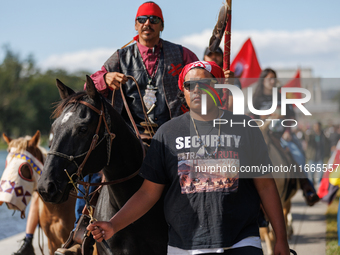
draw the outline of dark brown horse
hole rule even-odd
[[[7,142],[9,153],[6,160],[6,166],[1,180],[0,199],[0,203],[5,202],[9,209],[19,210],[24,218],[25,209],[32,196],[32,202],[37,209],[31,212],[39,214],[39,224],[44,232],[48,240],[49,253],[54,255],[54,251],[62,245],[67,239],[70,231],[72,230],[75,219],[74,207],[76,199],[72,198],[61,204],[57,205],[43,202],[35,191],[37,186],[37,183],[41,173],[43,164],[46,157],[46,151],[39,146],[40,136],[40,130],[32,137],[28,137],[12,139],[3,134],[3,138]]]
[[[57,84],[62,101],[57,108],[55,113],[57,117],[53,124],[54,138],[45,164],[44,171],[38,183],[38,191],[46,202],[60,203],[66,200],[72,187],[66,172],[76,180],[88,174],[102,170],[107,181],[113,181],[134,175],[140,167],[143,160],[143,151],[140,141],[126,124],[121,116],[113,108],[96,90],[91,78],[87,77],[86,91],[76,93],[58,80]],[[161,255],[167,253],[167,226],[163,215],[162,201],[159,201],[147,214],[123,230],[114,235],[108,242],[113,254],[130,254]],[[141,186],[143,180],[140,176],[136,175],[116,185],[103,186],[96,207],[95,216],[96,220],[109,220]],[[100,254],[104,254],[103,246],[96,244]],[[98,142],[92,146],[93,137],[98,138]],[[87,155],[89,150],[92,150],[91,154]],[[111,141],[112,133],[115,138]],[[83,163],[86,156],[86,164]]]
[[[295,175],[289,172],[287,173],[282,171],[275,174],[275,182],[280,196],[281,202],[283,209],[283,213],[286,224],[288,238],[292,233],[292,222],[289,216],[290,211],[291,207],[291,199],[296,193],[299,187],[299,184],[297,180]],[[288,167],[296,164],[289,153],[282,148],[280,143],[280,139],[273,135],[269,129],[270,122],[268,122],[260,128],[268,148],[268,153],[274,167],[277,166],[279,167],[284,166]],[[268,254],[270,255],[274,254],[273,247],[274,249],[275,238],[272,231],[269,227],[261,227],[260,230],[261,237],[265,240]]]

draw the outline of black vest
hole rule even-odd
[[[162,40],[162,47],[157,72],[154,78],[155,84],[158,88],[156,95],[157,100],[155,109],[148,116],[159,126],[173,117],[182,115],[180,98],[176,97],[179,91],[178,86],[178,78],[181,68],[183,68],[183,50],[182,46],[178,45]],[[137,44],[132,44],[134,45],[119,50],[114,54],[105,62],[104,66],[108,72],[120,72],[124,74],[133,76],[137,81],[141,91],[142,97],[144,96],[146,87],[148,80],[148,76],[143,66],[142,58],[138,50]],[[141,99],[139,96],[137,88],[135,84],[131,79],[122,87],[134,119],[141,133],[145,130],[140,126],[140,122],[144,121],[144,115],[142,110]],[[120,91],[115,91],[114,105],[116,110],[121,114],[128,124],[130,122],[124,109]]]

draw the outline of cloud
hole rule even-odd
[[[250,37],[256,50],[258,59],[262,68],[268,67],[277,68],[283,68],[312,67],[316,75],[321,75],[324,77],[339,77],[340,63],[340,47],[337,45],[340,40],[340,26],[324,29],[309,29],[297,31],[282,31],[270,30],[258,31],[254,30],[244,31],[232,31],[231,52],[231,59],[233,59],[247,38]],[[176,42],[184,45],[195,52],[199,58],[203,58],[203,53],[205,48],[208,44],[211,34],[211,30],[206,30],[201,33],[190,35],[177,39]],[[224,46],[222,41],[221,46]]]
[[[52,55],[43,61],[39,65],[44,69],[55,68],[59,68],[64,69],[70,72],[76,72],[74,71],[84,70],[88,71],[93,72],[100,69],[106,60],[115,52],[117,48],[99,48],[101,49],[86,50],[61,54],[56,54]]]
[[[231,59],[233,59],[247,38],[250,37],[256,50],[258,59],[262,68],[270,67],[274,68],[312,68],[316,76],[320,76],[325,78],[334,77],[339,77],[340,63],[340,47],[337,45],[340,40],[340,26],[323,29],[309,29],[297,31],[269,30],[260,31],[256,30],[242,31],[232,31],[231,54]],[[103,64],[112,54],[118,48],[101,48],[85,51],[74,52],[57,55],[52,55],[40,64],[45,68],[62,68],[70,71],[74,71],[82,69],[93,72],[101,68]],[[208,45],[211,34],[211,30],[205,30],[200,33],[193,34],[178,38],[166,38],[173,42],[181,44],[190,49],[202,60],[204,48]]]

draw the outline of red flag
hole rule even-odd
[[[282,87],[290,87],[301,88],[300,73],[300,69],[298,69],[296,74],[295,77]],[[300,99],[301,97],[301,93],[287,93],[287,98],[290,99]]]
[[[261,73],[261,68],[258,61],[253,45],[250,38],[248,38],[246,42],[243,45],[241,49],[238,54],[237,54],[230,67],[230,70],[234,72],[236,77],[240,78],[241,84],[242,84],[242,88],[245,88],[256,82],[259,77]]]
[[[334,185],[331,182],[331,178],[332,173],[339,171],[338,165],[339,167],[340,163],[340,141],[338,141],[336,148],[336,149],[332,154],[326,166],[330,167],[329,168],[328,171],[324,172],[322,178],[317,194],[322,200],[320,201],[326,202],[330,204],[336,196],[336,194],[340,186]]]

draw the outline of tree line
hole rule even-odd
[[[61,69],[50,69],[43,72],[38,68],[32,55],[30,55],[24,59],[20,58],[19,54],[14,52],[8,47],[4,47],[4,57],[0,67],[0,132],[11,136],[15,138],[21,136],[32,135],[39,129],[43,135],[48,135],[52,122],[51,115],[54,109],[55,104],[60,100],[59,92],[56,86],[56,80],[57,78],[76,91],[82,90],[85,80],[85,75],[89,72],[83,71],[70,74],[66,71]]]

